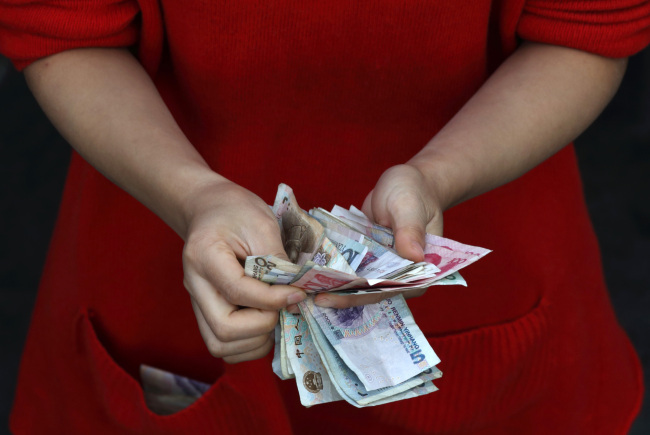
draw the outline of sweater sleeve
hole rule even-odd
[[[646,0],[526,0],[523,11],[518,24],[517,33],[520,38],[531,41],[565,46],[582,50],[609,57],[627,57],[641,50],[650,43],[650,1]]]
[[[0,53],[11,59],[17,69],[21,70],[37,59],[70,49],[84,47],[127,47],[136,43],[138,36],[138,15],[139,9],[136,0],[51,0],[47,1],[29,0],[0,0]]]

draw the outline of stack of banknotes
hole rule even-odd
[[[318,307],[311,296],[299,304],[300,315],[281,310],[272,369],[282,379],[295,378],[302,405],[308,406],[340,400],[344,400],[357,407],[373,406],[423,395],[437,390],[432,381],[443,375],[436,367],[440,360],[416,324],[402,295],[398,294],[375,304],[341,309]],[[308,293],[334,292],[338,294],[356,294],[405,291],[438,285],[467,284],[457,271],[479,259],[491,251],[426,234],[425,261],[417,263],[401,258],[393,249],[395,241],[391,230],[373,223],[359,210],[353,207],[347,210],[336,206],[329,212],[318,207],[307,212],[300,208],[290,187],[281,183],[272,209],[280,225],[283,244],[290,261],[271,256],[249,256],[245,263],[245,274],[270,284],[286,284],[302,288]]]
[[[310,294],[325,292],[348,295],[381,292],[393,292],[390,297],[376,304],[340,309],[317,307],[312,296],[299,304],[300,314],[294,314],[281,309],[279,323],[276,327],[273,371],[282,379],[296,379],[301,402],[305,406],[343,400],[357,407],[373,406],[420,396],[438,391],[432,381],[443,375],[436,366],[440,360],[417,325],[402,295],[397,293],[436,285],[467,284],[457,271],[480,259],[491,251],[426,234],[425,261],[417,263],[401,258],[394,249],[395,240],[390,229],[373,223],[359,210],[353,207],[346,209],[336,206],[330,212],[317,207],[307,213],[300,208],[290,187],[281,183],[272,209],[280,226],[282,239],[289,261],[269,255],[246,257],[245,274],[267,283],[297,286]],[[165,415],[179,411],[196,401],[210,386],[182,376],[146,366],[141,366],[141,376],[147,404],[154,412]]]

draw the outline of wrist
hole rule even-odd
[[[208,168],[203,168],[199,171],[191,171],[186,182],[182,186],[182,191],[175,209],[174,223],[170,225],[183,240],[187,241],[188,236],[193,222],[197,217],[213,207],[215,202],[228,190],[229,186],[237,186],[224,177]]]
[[[454,194],[452,190],[452,186],[448,177],[447,171],[443,164],[430,156],[428,157],[418,154],[407,162],[406,164],[418,170],[422,175],[429,190],[438,201],[439,206],[442,211],[446,210],[456,204]]]
[[[483,192],[480,180],[484,170],[479,159],[471,153],[470,148],[466,146],[465,141],[454,138],[442,131],[435,137],[417,154],[406,163],[417,168],[424,176],[428,186],[438,197],[443,211],[448,209]]]

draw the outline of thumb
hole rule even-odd
[[[420,207],[401,207],[390,211],[390,218],[395,238],[395,248],[400,256],[415,262],[419,262],[424,260],[425,233],[425,228],[427,224],[427,219]]]

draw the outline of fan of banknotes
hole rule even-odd
[[[299,304],[300,315],[281,310],[272,369],[282,379],[295,378],[303,406],[309,406],[343,399],[357,407],[373,406],[423,395],[437,390],[432,381],[443,375],[436,367],[440,360],[416,324],[403,296],[397,295],[375,304],[341,309],[318,307],[310,297]],[[302,288],[308,293],[335,292],[339,294],[359,294],[375,292],[392,292],[426,288],[435,285],[456,284],[467,285],[458,270],[478,260],[491,251],[426,234],[425,261],[416,263],[401,257],[393,249],[395,241],[391,230],[373,223],[359,210],[353,207],[347,210],[336,205],[330,212],[317,207],[307,213],[300,208],[290,187],[281,183],[272,209],[280,225],[283,244],[290,261],[271,256],[249,256],[245,263],[245,274],[270,284],[286,284]]]
[[[329,402],[344,400],[356,407],[373,406],[421,396],[438,390],[432,381],[443,375],[436,366],[440,360],[417,325],[402,295],[398,294],[375,304],[341,309],[318,307],[311,296],[299,304],[300,314],[294,314],[282,309],[275,333],[275,348],[272,369],[282,379],[296,379],[301,402],[306,407]],[[320,208],[311,209],[308,213],[300,208],[290,186],[280,184],[272,209],[280,226],[282,239],[289,261],[269,255],[246,257],[245,274],[269,284],[291,285],[303,289],[309,294],[328,292],[339,294],[360,294],[380,292],[403,292],[438,285],[468,285],[457,271],[490,253],[487,249],[467,245],[430,234],[426,234],[425,261],[416,263],[400,257],[394,249],[395,240],[391,229],[375,224],[356,208],[345,209],[336,205],[330,212]],[[178,375],[143,366],[141,372],[147,403],[161,413],[176,412],[196,400],[209,386]]]

